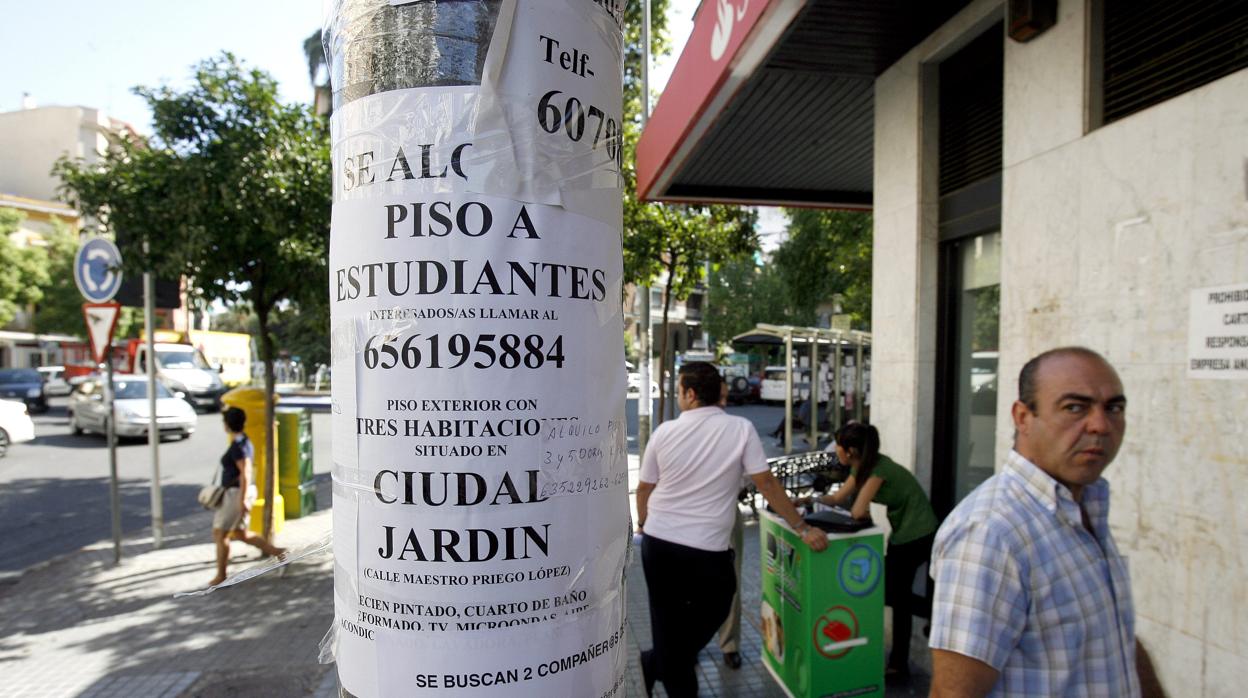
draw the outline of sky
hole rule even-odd
[[[304,40],[321,26],[322,0],[216,0],[206,3],[175,0],[0,0],[0,66],[0,112],[21,109],[23,93],[29,93],[38,106],[76,105],[103,109],[107,115],[128,122],[142,133],[150,132],[150,116],[145,103],[130,91],[135,86],[186,86],[194,64],[228,50],[250,65],[267,71],[278,80],[283,101],[311,102],[312,92],[302,47]]]
[[[123,120],[143,133],[150,133],[150,114],[144,101],[131,92],[135,85],[185,87],[195,63],[229,50],[251,66],[265,70],[277,79],[283,101],[311,102],[312,93],[302,46],[305,39],[322,26],[323,0],[214,0],[210,3],[175,0],[0,0],[0,66],[0,112],[21,109],[23,93],[29,93],[36,106],[76,105],[102,109],[109,116]],[[651,78],[653,90],[661,92],[693,27],[693,14],[699,0],[672,0],[667,26],[674,51],[653,64]],[[760,231],[764,249],[769,251],[780,241],[785,221],[777,209],[761,209]]]

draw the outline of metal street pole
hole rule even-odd
[[[332,649],[342,693],[355,696],[424,695],[475,687],[507,674],[524,677],[502,690],[509,698],[616,695],[624,684],[628,663],[623,575],[628,549],[628,456],[622,429],[626,404],[601,398],[624,384],[623,308],[619,295],[623,210],[622,71],[624,3],[575,0],[331,0],[323,34],[333,85],[333,221],[329,249],[334,429],[355,445],[335,453],[333,497],[336,631]],[[488,434],[428,429],[451,414],[463,422],[498,423]],[[382,269],[373,288],[357,292],[353,270]],[[445,206],[453,222],[444,235],[437,230]],[[437,471],[440,483],[427,483],[418,474]],[[462,294],[473,294],[471,308],[457,302]],[[516,428],[495,421],[516,415]],[[496,616],[478,617],[487,604]]]
[[[785,403],[784,434],[784,452],[786,456],[792,453],[793,387],[793,344],[792,329],[786,330],[785,341],[786,381],[785,393],[786,397]]]
[[[115,564],[120,563],[122,534],[116,447],[114,386],[112,356],[112,347],[108,346],[104,353],[106,363],[107,387],[105,396],[108,401],[108,416],[106,428],[106,439],[109,451],[111,524]]]
[[[148,436],[152,468],[152,477],[150,490],[153,544],[156,549],[162,548],[163,538],[163,506],[161,492],[159,454],[159,443],[160,435],[158,426],[156,404],[156,378],[154,336],[154,275],[149,271],[143,274],[144,294],[144,321],[147,350],[146,355],[147,392],[149,411],[149,423]],[[147,254],[147,243],[144,242],[144,253]]]
[[[652,397],[650,393],[651,371],[651,317],[650,288],[648,284],[639,287],[638,292],[641,296],[640,379],[638,402],[638,456],[643,457],[647,445],[651,429],[651,421]],[[642,43],[642,64],[641,77],[642,125],[644,129],[649,117],[650,12],[650,0],[643,0],[643,19],[641,31]]]

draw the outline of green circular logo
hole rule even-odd
[[[849,548],[840,560],[838,571],[839,582],[843,590],[852,596],[859,597],[867,596],[875,590],[882,576],[883,565],[879,555],[873,548],[863,544],[855,544]]]

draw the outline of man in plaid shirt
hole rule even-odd
[[[1100,476],[1118,452],[1125,430],[1126,399],[1118,374],[1102,356],[1084,347],[1066,347],[1045,352],[1029,361],[1019,374],[1019,397],[1011,409],[1017,437],[1001,471],[974,490],[955,509],[937,532],[932,559],[935,593],[930,641],[933,665],[932,696],[1132,696],[1161,694],[1148,657],[1136,642],[1131,592],[1125,560],[1120,556],[1108,526],[1109,484]]]

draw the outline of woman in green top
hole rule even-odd
[[[903,676],[909,673],[909,655],[912,620],[915,604],[911,588],[917,569],[929,560],[938,523],[928,498],[911,472],[879,452],[880,441],[877,429],[869,424],[850,421],[835,434],[835,446],[838,460],[851,468],[851,474],[836,493],[819,497],[819,501],[831,505],[843,505],[853,497],[851,515],[859,519],[869,519],[869,504],[873,502],[885,505],[892,530],[885,558],[885,604],[893,608],[893,645],[885,676]],[[812,498],[804,498],[801,503],[809,503]]]

